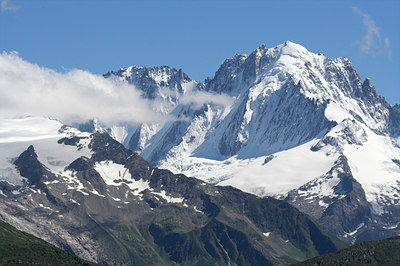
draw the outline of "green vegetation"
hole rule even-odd
[[[162,252],[157,246],[152,243],[151,237],[147,231],[147,225],[143,230],[143,232],[139,232],[134,226],[124,225],[118,225],[112,229],[114,234],[126,250],[126,254],[124,254],[123,259],[119,255],[119,258],[123,264],[129,265],[131,264],[140,266],[151,265],[174,265],[168,258],[168,254]]]
[[[371,265],[400,265],[400,237],[398,236],[382,240],[365,242],[354,245],[350,247],[331,254],[322,255],[306,261],[296,264],[297,265]]]
[[[29,234],[18,230],[12,226],[4,222],[0,221],[0,265],[16,265],[14,264],[30,265],[96,265],[95,264],[85,261],[44,241]]]

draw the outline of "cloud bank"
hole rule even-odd
[[[353,6],[352,8],[353,12],[361,17],[365,28],[366,32],[363,38],[359,43],[359,48],[362,53],[369,54],[375,56],[379,54],[386,53],[391,60],[390,40],[386,36],[382,42],[380,31],[375,22],[370,16],[369,14],[362,11],[357,7]]]
[[[17,53],[7,53],[3,52],[0,56],[0,115],[4,117],[27,116],[45,116],[58,119],[65,123],[83,122],[95,118],[107,125],[114,125],[120,123],[164,122],[170,120],[169,116],[161,114],[152,110],[150,101],[141,97],[140,91],[133,86],[116,79],[106,79],[101,76],[85,71],[75,69],[65,73],[60,73],[28,62],[20,58]]]

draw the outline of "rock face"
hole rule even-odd
[[[400,105],[391,106],[377,92],[370,79],[362,80],[348,58],[329,59],[322,54],[314,54],[298,44],[287,42],[271,48],[262,45],[249,55],[238,55],[226,60],[216,72],[214,77],[208,78],[202,83],[192,83],[191,90],[179,89],[175,82],[165,82],[166,89],[173,89],[175,96],[167,113],[177,117],[178,121],[159,125],[141,125],[130,138],[129,147],[136,151],[153,165],[221,185],[230,185],[260,196],[272,196],[285,199],[296,207],[300,202],[291,201],[303,193],[315,195],[313,202],[305,197],[301,208],[341,238],[349,242],[387,237],[400,233],[399,221],[400,192],[400,169],[397,164],[400,160]],[[182,101],[189,91],[208,93],[210,98],[224,95],[232,98],[232,104],[216,104],[211,101],[199,106]],[[122,69],[107,76],[127,80],[146,92],[161,97],[163,88],[149,89],[148,85],[141,87],[139,76],[150,77],[154,74],[137,71],[137,77],[131,78],[133,72]],[[346,193],[339,194],[335,188],[338,181],[349,184]],[[352,211],[360,215],[345,221],[343,215]],[[271,154],[274,159],[264,164]],[[189,78],[184,78],[185,84],[190,84]],[[328,199],[325,191],[332,192]],[[310,187],[309,191],[303,192],[305,187]],[[157,80],[164,76],[161,71]],[[337,174],[341,178],[330,178]],[[321,182],[324,186],[315,186]],[[336,215],[338,220],[332,219]]]
[[[373,217],[369,204],[366,199],[365,193],[361,186],[353,177],[346,156],[340,156],[328,173],[309,182],[297,189],[290,191],[285,200],[303,212],[307,213],[317,220],[319,224],[326,228],[331,232],[339,236],[344,236],[354,242],[354,235],[361,235],[366,232],[374,231],[374,227],[379,226],[370,219],[378,217]],[[359,226],[353,231],[355,225]],[[368,220],[368,224],[364,223]]]
[[[261,265],[274,265],[294,263],[317,255],[336,251],[345,244],[325,232],[309,218],[287,203],[270,197],[262,198],[228,187],[220,187],[195,179],[153,167],[136,153],[128,149],[105,133],[83,133],[54,121],[44,119],[28,118],[50,130],[40,138],[32,138],[21,143],[14,143],[15,151],[8,151],[12,160],[0,160],[1,165],[14,165],[20,182],[2,181],[0,188],[0,218],[19,228],[40,237],[53,244],[82,258],[102,264],[163,264],[209,264],[229,265],[236,264]],[[3,155],[6,148],[2,142],[0,149]],[[23,145],[27,149],[17,155]],[[21,121],[15,121],[22,129]]]
[[[392,107],[390,107],[389,120],[389,131],[390,133],[393,137],[398,139],[398,138],[400,135],[400,104],[397,104]],[[397,143],[398,146],[400,146],[399,140]]]
[[[143,67],[131,66],[133,67],[123,68],[116,72],[112,71],[105,74],[104,77],[121,77],[126,80],[130,83],[134,85],[142,91],[145,98],[154,99],[158,97],[160,93],[160,88],[167,88],[175,95],[171,95],[170,100],[175,102],[179,97],[185,90],[185,83],[188,83],[192,81],[181,69],[177,70],[173,68],[167,66],[155,67]]]

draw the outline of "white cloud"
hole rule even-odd
[[[119,80],[111,79],[106,79],[101,76],[84,71],[75,69],[66,73],[60,73],[28,62],[20,58],[17,53],[7,53],[3,52],[0,56],[0,115],[5,116],[46,116],[58,119],[66,123],[81,122],[96,118],[108,125],[123,123],[159,122],[168,121],[170,117],[153,111],[151,102],[141,97],[140,91],[133,86]]]
[[[213,104],[222,106],[226,107],[231,106],[234,100],[234,99],[225,94],[216,94],[208,92],[200,91],[191,91],[186,94],[181,98],[180,103],[185,104],[193,104],[195,108],[199,108],[200,107],[204,104]]]
[[[385,37],[384,42],[384,47],[385,51],[390,59],[392,58],[392,56],[390,46],[390,41],[388,37]]]
[[[368,13],[362,11],[357,7],[353,6],[352,8],[353,12],[360,16],[364,25],[366,32],[363,38],[359,43],[359,47],[361,52],[367,54],[373,55],[375,56],[384,53],[386,53],[390,59],[391,57],[390,42],[388,37],[385,37],[382,42],[380,30],[376,25],[375,21],[372,19]]]
[[[4,11],[15,11],[19,9],[21,7],[13,5],[10,4],[10,0],[2,0],[1,3],[1,10]]]

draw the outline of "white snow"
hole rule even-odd
[[[321,207],[325,208],[329,207],[329,204],[326,203],[322,200],[321,199],[318,203]]]
[[[75,172],[70,170],[65,170],[67,171],[60,172],[59,175],[68,185],[67,189],[70,190],[75,190],[80,192],[85,195],[90,195],[86,192],[82,190],[86,190],[86,189],[79,179],[77,177]]]
[[[115,125],[111,127],[110,134],[113,138],[121,143],[124,143],[124,141],[128,134],[126,127],[120,126],[115,126]]]
[[[160,191],[162,192],[153,192],[153,194],[155,194],[161,197],[167,201],[167,202],[172,203],[183,203],[184,199],[185,198],[177,198],[170,196],[166,195],[166,191],[162,190]]]
[[[101,176],[107,185],[114,186],[120,186],[123,184],[127,185],[131,190],[132,194],[136,196],[140,196],[141,192],[147,189],[152,193],[164,199],[170,203],[183,203],[184,198],[180,198],[170,196],[166,194],[166,191],[162,190],[159,192],[154,192],[152,188],[150,188],[148,181],[140,180],[134,180],[131,175],[128,169],[123,165],[110,161],[103,161],[95,164],[95,169]],[[122,199],[112,198],[117,201],[119,201]]]
[[[112,197],[110,196],[114,201],[121,201],[121,199]]]
[[[353,119],[353,118],[346,109],[345,109],[335,102],[330,102],[327,106],[326,110],[325,111],[325,117],[330,120],[339,123],[344,120],[347,119]]]
[[[78,205],[80,205],[80,203],[71,198],[70,201]]]
[[[315,143],[313,141],[291,149],[273,154],[277,157],[263,166],[264,157],[260,158],[254,159],[252,163],[247,166],[243,166],[235,171],[232,178],[223,181],[218,185],[231,185],[239,188],[245,191],[264,196],[267,195],[274,195],[284,193],[290,190],[298,187],[304,184],[323,173],[327,172],[333,165],[336,157],[329,157],[322,153],[311,152],[310,147]],[[315,164],[316,160],[320,163]]]
[[[345,233],[347,234],[344,236],[348,237],[346,236],[352,236],[356,234],[359,230],[360,229],[364,226],[364,223],[360,223],[362,224],[359,224],[355,230],[349,233]]]
[[[91,193],[100,197],[107,197],[104,195],[100,194],[97,190],[93,189],[94,190],[90,191]]]
[[[400,149],[392,145],[390,138],[386,136],[381,136],[374,133],[367,127],[363,126],[368,136],[368,141],[361,146],[345,145],[344,150],[344,154],[348,159],[351,170],[354,177],[362,186],[366,193],[367,200],[378,204],[379,205],[400,205],[400,168],[391,159],[400,158]],[[379,214],[379,207],[376,206],[376,210]],[[396,200],[395,202],[390,201],[389,199]]]
[[[52,181],[44,181],[43,183],[47,185],[50,184],[55,184],[60,182],[60,180],[56,180]]]
[[[6,193],[5,195],[4,193],[1,189],[0,191],[0,195],[5,196],[3,197],[7,197]]]
[[[265,157],[249,159],[239,159],[235,157],[222,161],[193,157],[183,157],[179,165],[161,165],[176,173],[182,173],[186,175],[195,177],[209,182],[218,183],[218,185],[231,185],[245,191],[259,195],[274,195],[286,192],[290,190],[298,187],[327,172],[333,165],[336,158],[332,156],[327,156],[322,152],[313,152],[309,149],[318,141],[315,140],[292,149],[273,154],[277,157],[268,163],[263,165]],[[318,164],[314,163],[318,160]]]
[[[53,172],[57,173],[64,170],[65,167],[80,156],[91,157],[91,152],[87,146],[90,140],[90,133],[82,133],[72,128],[67,128],[62,132],[58,132],[63,125],[60,122],[46,118],[38,117],[25,117],[27,118],[0,119],[0,180],[4,180],[12,184],[22,185],[23,179],[16,170],[12,162],[14,160],[32,144],[40,162],[42,163]],[[76,136],[84,138],[78,145],[82,148],[56,143],[60,138]]]
[[[141,192],[147,189],[151,189],[148,181],[141,180],[137,180],[133,179],[128,169],[123,165],[115,163],[111,161],[104,161],[96,163],[94,168],[101,176],[107,185],[116,186],[120,186],[123,184],[127,185],[132,191],[133,195],[139,196]]]
[[[399,225],[398,224],[393,226],[388,227],[382,226],[382,228],[390,230],[392,229],[396,229]]]
[[[307,184],[307,190],[305,191],[301,189],[297,190],[301,197],[302,196],[310,195],[307,199],[311,201],[315,198],[331,197],[331,198],[336,196],[334,190],[335,187],[339,184],[340,180],[338,177],[338,172],[337,174],[338,169],[335,169],[332,175],[323,175],[319,177],[308,183]],[[319,200],[319,205],[323,207],[327,207],[330,205],[327,205],[323,200]]]
[[[39,203],[39,206],[44,209],[50,210],[51,211],[55,211],[51,208],[43,205],[44,204]]]
[[[199,213],[203,213],[202,214],[204,213],[200,210],[198,210],[196,206],[193,206],[194,210]]]

